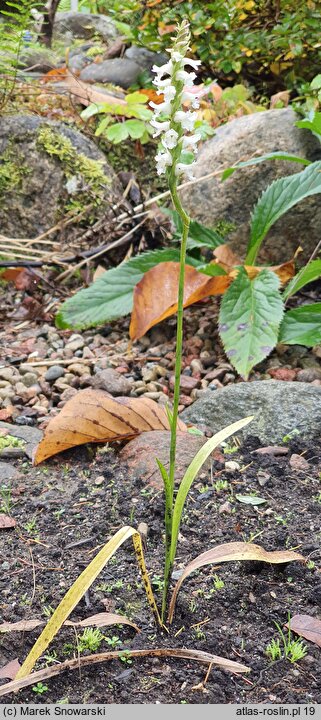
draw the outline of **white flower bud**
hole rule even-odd
[[[170,127],[170,123],[171,122],[167,121],[160,122],[153,118],[153,119],[150,120],[150,124],[156,129],[156,131],[153,135],[154,138],[158,136],[162,133],[167,131]]]
[[[196,73],[189,73],[184,70],[181,70],[176,73],[176,78],[181,81],[183,81],[185,86],[188,87],[193,87],[193,83],[196,77]]]
[[[182,129],[189,131],[193,131],[194,130],[194,126],[197,119],[197,113],[193,113],[189,111],[186,112],[182,111],[177,111],[174,116],[174,121],[181,124]]]
[[[193,134],[195,135],[184,136],[183,138],[183,142],[182,147],[183,150],[193,148],[195,152],[196,151],[195,147],[200,140],[202,136],[198,133]]]
[[[197,69],[201,64],[201,62],[202,61],[189,58],[184,58],[183,63],[184,67],[186,65],[190,65],[193,69],[197,70]]]
[[[170,129],[166,131],[162,140],[162,143],[164,147],[170,149],[174,149],[177,145],[177,141],[179,136],[177,132],[173,129]]]
[[[172,165],[172,156],[170,152],[166,149],[163,151],[158,153],[155,157],[157,164],[157,174],[160,175],[165,173],[166,171],[166,167],[168,167]]]
[[[191,180],[195,179],[195,177],[193,174],[193,169],[196,165],[196,161],[188,165],[183,163],[177,163],[176,167],[175,168],[175,173],[176,175],[185,174],[188,179]]]

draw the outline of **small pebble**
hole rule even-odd
[[[65,368],[59,365],[54,365],[50,367],[49,367],[44,376],[44,379],[48,382],[52,382],[65,375]]]

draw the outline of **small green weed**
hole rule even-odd
[[[84,631],[82,635],[78,637],[78,643],[79,653],[83,652],[87,650],[94,652],[98,650],[102,642],[105,638],[98,628],[93,628],[87,627]]]
[[[284,656],[290,663],[295,663],[304,658],[308,651],[306,644],[301,639],[292,639],[292,636],[290,626],[290,612],[288,618],[288,631],[285,635],[279,623],[274,623],[280,636],[281,637],[271,641],[267,647],[265,653],[274,662]],[[281,647],[280,640],[282,641],[283,647]]]
[[[36,684],[37,685],[32,687],[33,692],[40,695],[44,694],[47,690],[48,692],[48,686],[43,684],[42,682],[39,682]]]

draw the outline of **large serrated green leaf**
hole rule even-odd
[[[243,161],[238,163],[234,166],[225,169],[222,174],[221,179],[223,181],[230,177],[236,170],[246,167],[255,165],[260,164],[267,161],[274,160],[279,160],[291,162],[296,162],[300,163],[304,165],[309,165],[312,163],[310,161],[304,158],[291,154],[285,153],[281,151],[277,151],[277,152],[265,154],[258,157],[253,158],[247,161]]]
[[[143,253],[122,264],[105,272],[100,278],[89,287],[80,291],[63,303],[56,317],[56,325],[60,328],[67,328],[82,329],[106,323],[124,316],[131,312],[133,303],[133,291],[135,286],[149,269],[161,262],[172,261],[179,261],[179,250],[172,248]],[[197,267],[199,263],[195,259],[187,257],[185,262]]]
[[[309,347],[313,347],[321,342],[321,303],[314,303],[291,310],[285,313],[280,329],[279,338],[279,342],[286,344],[297,344]]]
[[[246,265],[253,265],[262,242],[270,228],[278,219],[295,205],[307,197],[321,192],[321,160],[310,165],[301,172],[282,178],[276,180],[263,192],[256,205],[252,214],[250,240],[247,248]]]
[[[285,300],[296,293],[303,287],[309,283],[314,281],[321,277],[321,259],[317,259],[310,262],[297,273],[288,284],[283,293],[283,299]]]
[[[278,340],[278,332],[284,309],[282,299],[279,292],[280,281],[276,274],[269,270],[263,270],[251,281],[244,268],[240,268],[237,276],[224,295],[222,300],[219,318],[219,331],[227,356],[240,375],[247,379],[249,372],[257,363],[261,361],[272,351]]]

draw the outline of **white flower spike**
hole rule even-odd
[[[194,133],[197,116],[196,112],[182,110],[183,103],[187,100],[191,102],[191,108],[199,108],[199,100],[194,88],[195,72],[188,72],[184,67],[189,66],[196,70],[200,65],[200,61],[186,57],[189,47],[190,34],[188,22],[184,20],[178,28],[177,35],[172,49],[168,50],[171,58],[162,66],[152,66],[156,76],[153,82],[157,89],[157,95],[164,95],[164,102],[157,104],[151,101],[150,105],[154,110],[155,118],[150,122],[155,129],[154,137],[160,136],[160,150],[156,156],[157,170],[158,175],[168,173],[168,177],[177,182],[176,178],[185,174],[189,179],[193,178],[192,172],[195,164],[190,162],[193,157],[193,152],[197,152],[197,144],[201,138],[200,134]]]

